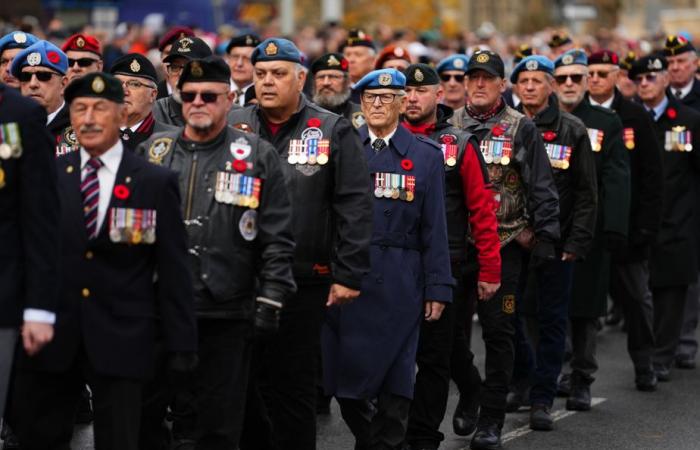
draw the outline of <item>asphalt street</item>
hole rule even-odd
[[[651,394],[635,391],[632,366],[626,351],[626,335],[618,328],[605,327],[598,338],[599,369],[592,390],[595,405],[590,412],[571,412],[564,410],[564,399],[557,399],[554,409],[556,419],[555,432],[535,432],[528,429],[528,411],[508,415],[504,429],[504,447],[509,450],[552,449],[582,450],[633,449],[640,450],[653,449],[700,450],[700,370],[673,370],[671,383],[659,383],[659,389]],[[318,450],[337,450],[352,449],[354,440],[340,416],[337,404],[333,401],[331,415],[319,417]],[[451,415],[457,402],[456,390],[453,386],[449,400],[448,413],[442,425],[442,432],[446,434],[441,450],[460,450],[468,448],[469,438],[458,437],[452,432]],[[93,450],[91,426],[77,427],[74,439],[73,450]],[[483,366],[484,353],[479,326],[475,324],[473,343],[479,367]]]

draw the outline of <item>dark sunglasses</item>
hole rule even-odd
[[[227,94],[225,93],[203,92],[181,92],[181,98],[183,102],[187,103],[191,103],[195,101],[198,94],[204,103],[213,103],[217,101],[218,96]]]
[[[58,74],[51,72],[42,71],[40,72],[20,72],[19,77],[19,82],[27,82],[31,81],[32,77],[35,76],[41,82],[47,82],[54,76],[58,76]]]
[[[633,80],[635,84],[640,84],[645,80],[650,83],[655,83],[658,77],[657,74],[653,73],[648,73],[646,74],[637,75]]]
[[[571,74],[569,75],[558,75],[554,77],[557,83],[561,85],[566,83],[567,79],[571,78],[571,81],[575,84],[580,84],[584,76],[583,74]]]
[[[457,82],[461,83],[464,81],[465,75],[446,74],[442,74],[441,73],[440,78],[443,82],[449,82],[453,77]]]
[[[68,58],[68,67],[72,67],[77,63],[79,67],[84,68],[91,66],[93,64],[97,63],[99,60],[92,58],[84,57],[86,58],[82,58],[74,59]]]
[[[589,74],[591,78],[596,77],[596,76],[601,79],[606,79],[611,72],[612,74],[612,71],[590,71],[590,73]]]

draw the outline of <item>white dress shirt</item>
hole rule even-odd
[[[254,83],[251,83],[241,88],[232,80],[231,81],[231,92],[235,92],[239,90],[241,91],[241,93],[237,98],[235,102],[237,104],[240,106],[244,106],[245,98],[245,94],[250,87],[254,85]]]
[[[695,80],[694,76],[689,83],[680,89],[673,87],[671,87],[671,91],[674,96],[676,96],[676,92],[679,90],[681,91],[680,97],[676,97],[680,99],[681,99],[688,95],[692,89]]]
[[[393,131],[382,138],[381,139],[383,139],[387,148],[389,145],[390,139],[392,138],[396,131],[398,127],[393,130]],[[370,138],[370,145],[372,145],[373,144],[375,140],[379,139],[370,129],[368,129],[368,133]]]
[[[140,121],[133,126],[132,127],[128,127],[129,128],[131,132],[136,132],[136,130],[140,127],[143,122],[143,121],[144,120]],[[124,131],[127,127],[120,127],[120,131]]]
[[[608,109],[612,109],[612,105],[614,98],[614,94],[613,96],[606,100],[601,103],[599,103],[592,98],[593,97],[589,97],[590,103],[591,105],[598,106]]]
[[[97,173],[99,184],[99,197],[97,223],[97,230],[101,229],[112,195],[117,173],[123,154],[123,146],[120,139],[114,146],[98,157],[104,163]],[[81,180],[85,178],[87,162],[91,157],[84,148],[80,148],[81,164]]]
[[[61,105],[53,112],[47,115],[47,125],[50,124],[53,120],[55,118],[65,105],[65,101],[63,101]]]

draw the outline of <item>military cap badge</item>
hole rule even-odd
[[[140,71],[141,67],[139,63],[136,59],[133,59],[129,66],[132,72],[138,73]]]
[[[41,54],[38,52],[31,52],[27,57],[27,63],[31,66],[36,66],[40,64],[41,62]]]
[[[479,53],[481,54],[477,55],[476,60],[478,63],[483,64],[489,61],[489,55],[486,53]]]
[[[461,59],[455,59],[453,63],[454,67],[458,69],[462,69],[464,66],[464,61]]]
[[[198,61],[194,61],[191,65],[190,70],[191,75],[194,77],[198,78],[203,76],[203,69],[201,65]]]
[[[93,92],[99,94],[103,92],[105,88],[105,83],[103,79],[98,76],[93,79],[91,86]]]
[[[76,40],[76,45],[78,48],[82,48],[84,47],[86,42],[85,42],[84,38],[80,37],[79,36]]]
[[[188,37],[186,37],[178,41],[179,45],[178,52],[181,53],[187,53],[191,51],[190,46],[194,41]]]
[[[424,75],[420,69],[416,69],[414,73],[414,77],[416,81],[421,82],[424,80]]]
[[[21,32],[18,32],[13,35],[13,38],[17,44],[22,44],[26,43],[27,39],[27,35],[25,33]]]
[[[526,62],[525,67],[528,71],[534,71],[538,69],[539,65],[537,61],[535,60],[530,60]]]
[[[380,74],[378,78],[378,83],[382,86],[386,86],[390,85],[392,81],[392,77],[391,74],[385,73],[384,74]]]
[[[265,48],[265,54],[268,56],[273,56],[277,54],[278,53],[278,49],[277,45],[273,42],[269,42],[267,46]]]
[[[333,55],[331,54],[328,59],[327,64],[329,66],[337,66],[341,65],[340,61]]]
[[[571,54],[567,54],[562,57],[562,63],[565,65],[569,65],[573,63],[574,61],[574,56]]]

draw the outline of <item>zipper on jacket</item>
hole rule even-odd
[[[188,183],[187,197],[186,201],[185,216],[185,220],[190,220],[191,218],[192,206],[195,183],[197,163],[197,158],[198,152],[193,150],[193,156],[190,169],[190,173]]]

